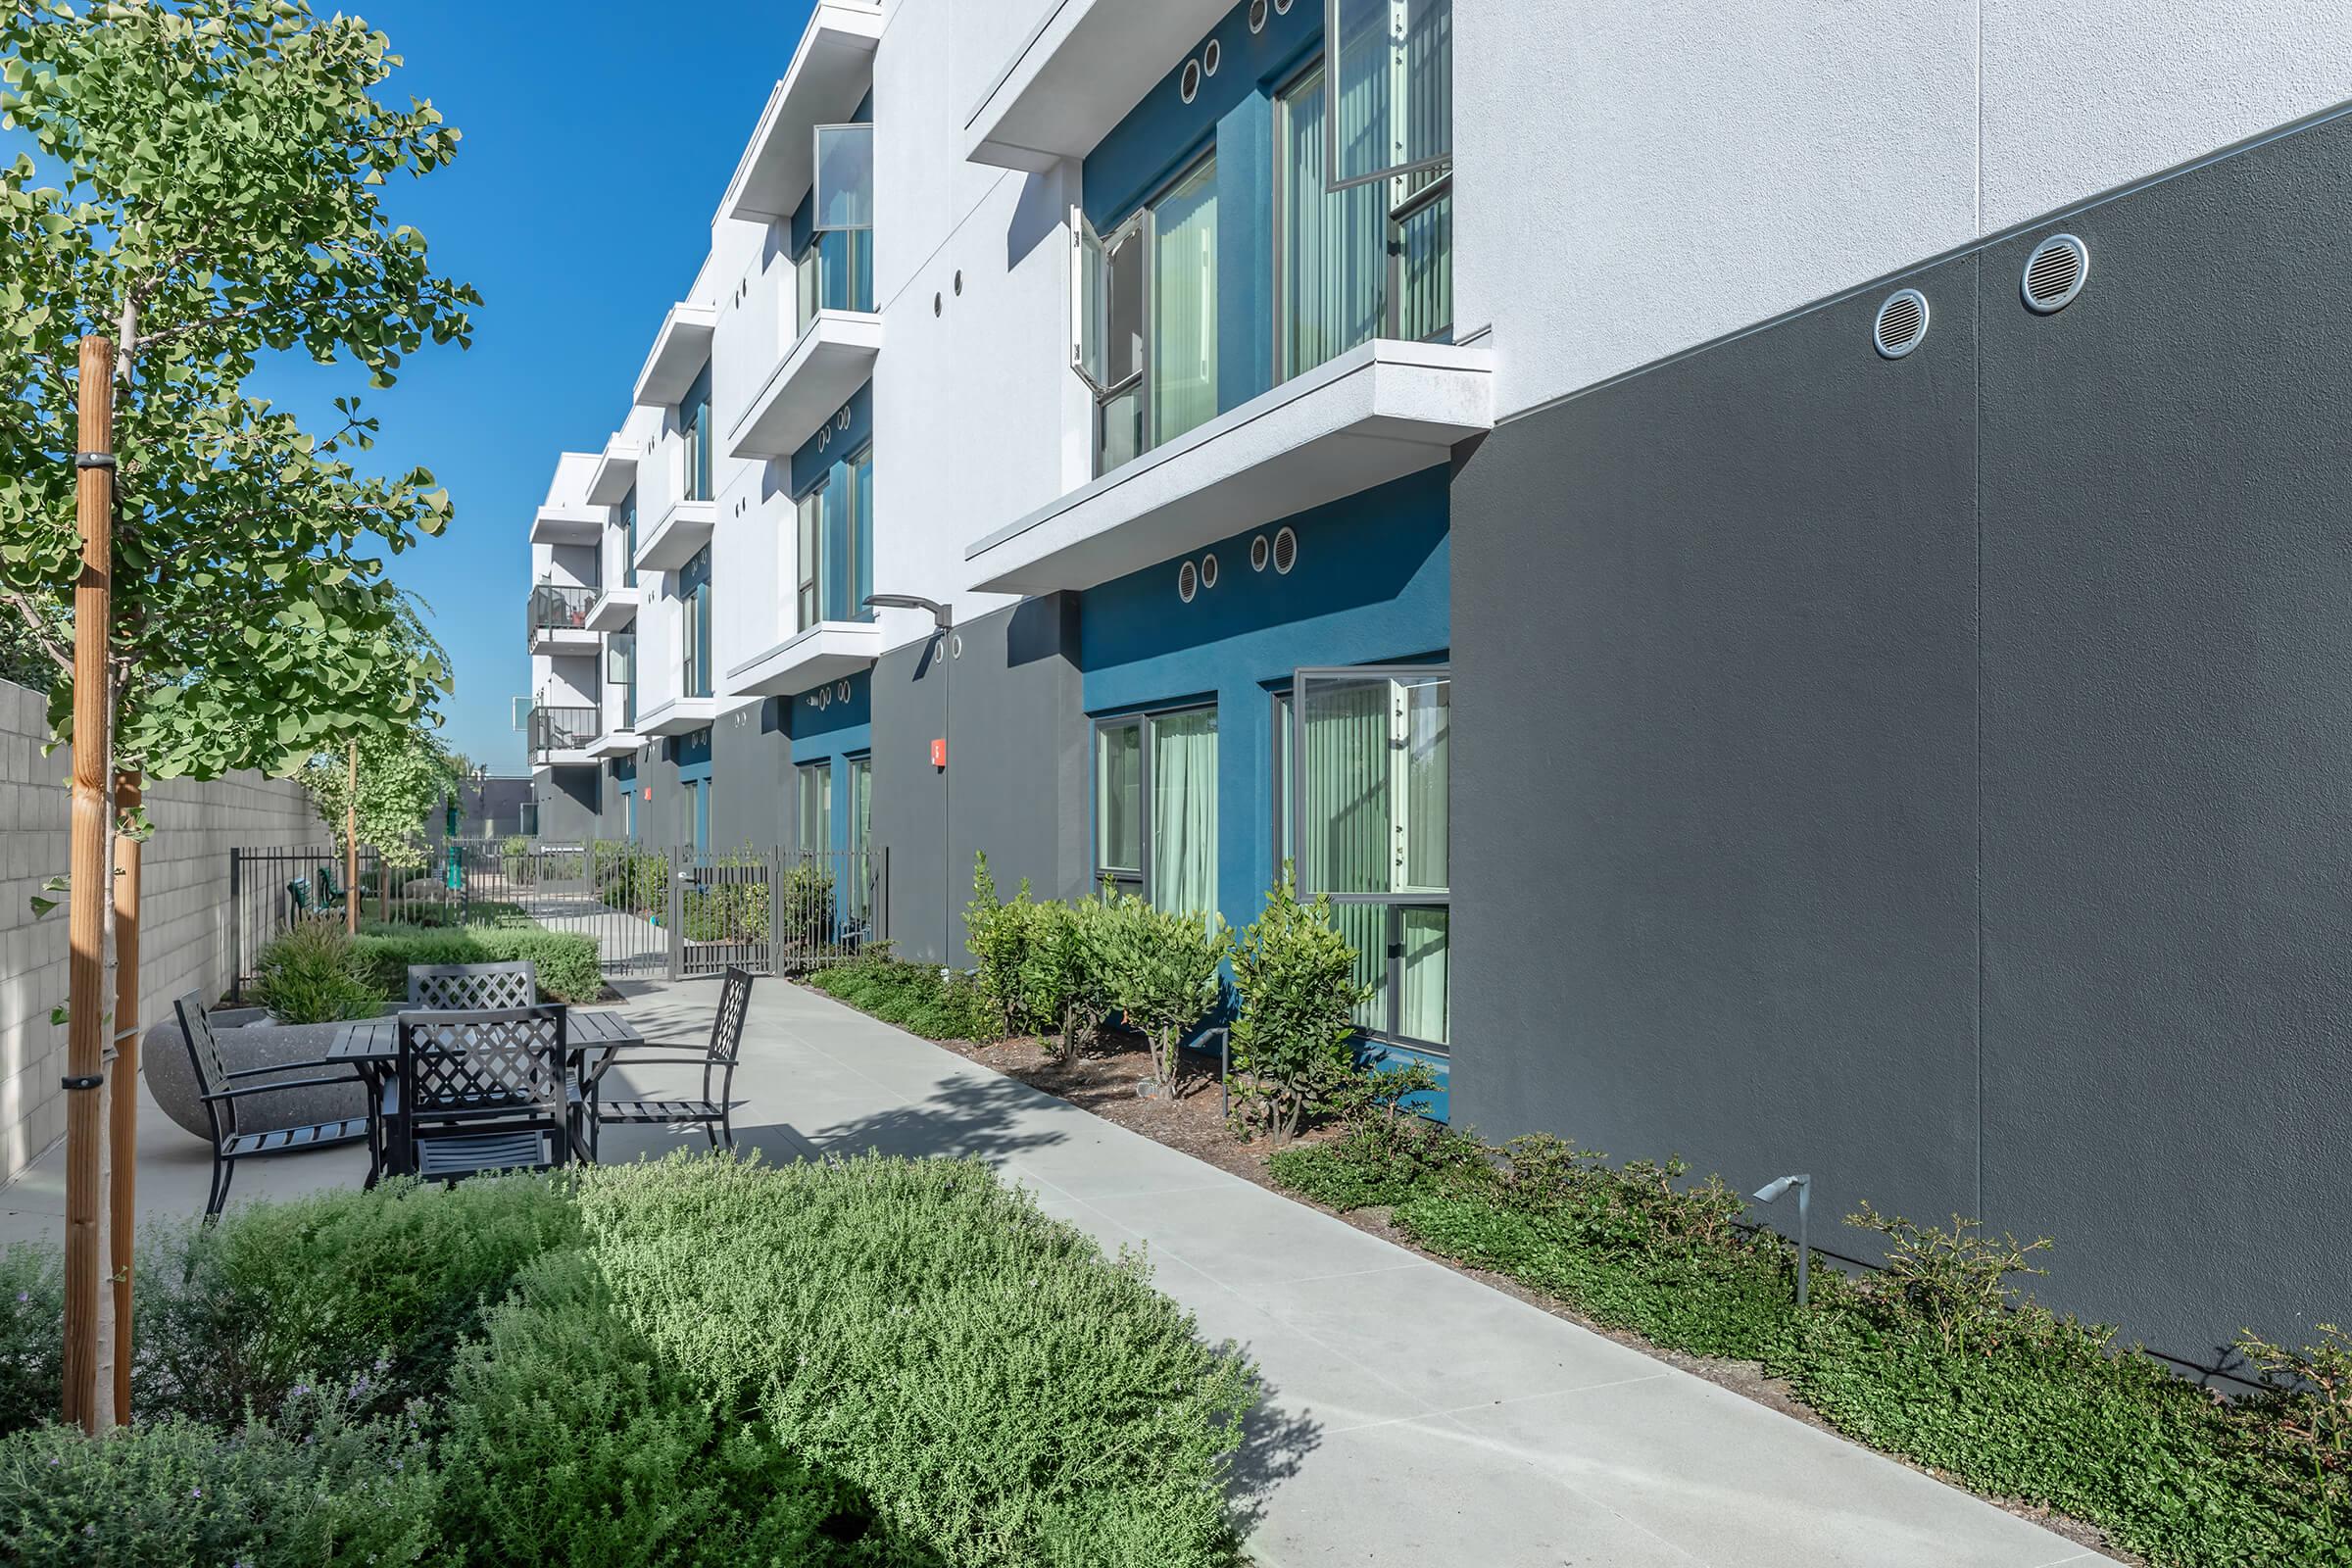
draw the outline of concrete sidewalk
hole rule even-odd
[[[1908,1469],[1604,1339],[1359,1231],[797,987],[764,980],[756,989],[737,1084],[739,1143],[780,1160],[831,1152],[982,1155],[1105,1247],[1145,1250],[1160,1287],[1198,1315],[1204,1336],[1245,1345],[1267,1386],[1240,1469],[1253,1559],[1267,1568],[1327,1564],[1477,1564],[1484,1568],[1667,1565],[2039,1568],[2104,1560],[2076,1544]],[[203,1201],[203,1148],[152,1112],[142,1123],[141,1210],[192,1212]],[[708,1031],[715,984],[631,986],[628,1009],[652,1039],[698,1039]],[[357,1182],[365,1157],[345,1151],[253,1163],[239,1177],[237,1198]],[[56,1151],[0,1194],[0,1239],[54,1228],[63,1204]],[[607,1161],[704,1142],[658,1128],[611,1128],[603,1139]],[[640,1089],[678,1086],[648,1068]]]

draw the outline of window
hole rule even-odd
[[[796,504],[795,612],[798,630],[805,631],[821,620],[869,621],[875,612],[863,604],[872,591],[873,453],[870,444],[833,466],[817,486]]]
[[[618,508],[620,524],[623,534],[622,581],[624,586],[635,587],[637,582],[637,571],[634,559],[637,541],[638,510],[636,489],[632,485],[624,496]]]
[[[1074,314],[1070,364],[1098,395],[1097,469],[1100,473],[1197,426],[1218,413],[1216,169],[1213,154],[1194,165],[1143,210],[1101,239],[1080,208],[1072,208]]]
[[[608,637],[605,677],[608,683],[619,688],[621,701],[620,725],[621,729],[633,729],[635,721],[635,632],[631,631],[610,633]]]
[[[1217,710],[1212,707],[1104,720],[1096,729],[1098,877],[1147,897],[1157,908],[1203,915],[1217,909]]]
[[[711,467],[712,456],[710,407],[710,373],[707,365],[689,389],[678,410],[678,425],[684,448],[685,474],[682,500],[707,501],[713,499]]]
[[[710,570],[710,547],[705,545],[678,574],[678,594],[681,610],[681,694],[687,698],[709,698],[711,694],[711,646]]]
[[[1427,340],[1451,328],[1450,175],[1442,169],[1333,189],[1325,179],[1328,105],[1326,69],[1319,63],[1302,74],[1277,100],[1277,374],[1284,379],[1303,372],[1375,336]]]
[[[820,310],[870,313],[873,309],[870,229],[860,228],[818,232],[796,262],[796,337],[807,332]]]
[[[813,129],[812,227],[819,232],[870,228],[873,218],[873,126],[869,123],[817,124]]]
[[[1451,0],[1327,0],[1325,34],[1338,83],[1337,112],[1326,128],[1329,184],[1335,189],[1439,169],[1450,160]]]
[[[1448,1042],[1447,940],[1449,921],[1449,670],[1433,667],[1298,671],[1294,687],[1292,797],[1301,897],[1331,894],[1336,922],[1358,953],[1358,979],[1375,989],[1356,1016],[1364,1029],[1442,1047]]]
[[[799,847],[803,853],[823,853],[832,849],[831,764],[828,760],[801,766],[797,771]]]
[[[872,874],[870,862],[871,757],[856,757],[847,760],[848,809],[848,849],[852,857],[844,877],[848,908],[853,918],[862,920],[869,908]]]

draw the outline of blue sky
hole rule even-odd
[[[355,6],[408,61],[384,88],[393,102],[428,97],[464,134],[459,158],[423,180],[388,188],[391,218],[423,230],[437,270],[473,283],[485,297],[471,350],[424,348],[389,391],[368,391],[363,372],[288,362],[266,367],[252,388],[318,418],[336,392],[357,392],[383,424],[379,446],[363,460],[387,472],[422,464],[451,491],[456,519],[444,535],[393,560],[392,576],[423,598],[457,670],[445,736],[452,746],[498,773],[523,770],[522,738],[511,728],[511,699],[530,691],[522,621],[528,587],[527,526],[562,450],[597,450],[625,415],[630,386],[665,309],[686,290],[708,247],[709,224],[736,159],[804,27],[808,1],[703,0],[668,24],[665,8],[592,0],[492,7],[475,0],[374,0]]]

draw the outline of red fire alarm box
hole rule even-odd
[[[947,743],[944,737],[934,739],[931,743],[931,764],[936,768],[944,768],[947,763]]]

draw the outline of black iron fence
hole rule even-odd
[[[498,840],[451,840],[431,846],[427,863],[385,866],[374,849],[361,850],[359,918],[418,926],[457,926],[472,920],[521,921],[593,939],[607,978],[676,979],[714,976],[735,965],[764,974],[792,974],[850,960],[888,939],[888,851],[808,852],[775,846],[715,852],[607,841],[550,845],[516,836]],[[230,862],[232,1000],[240,1000],[262,948],[301,915],[344,913],[349,893],[340,857],[330,846],[231,850]]]

